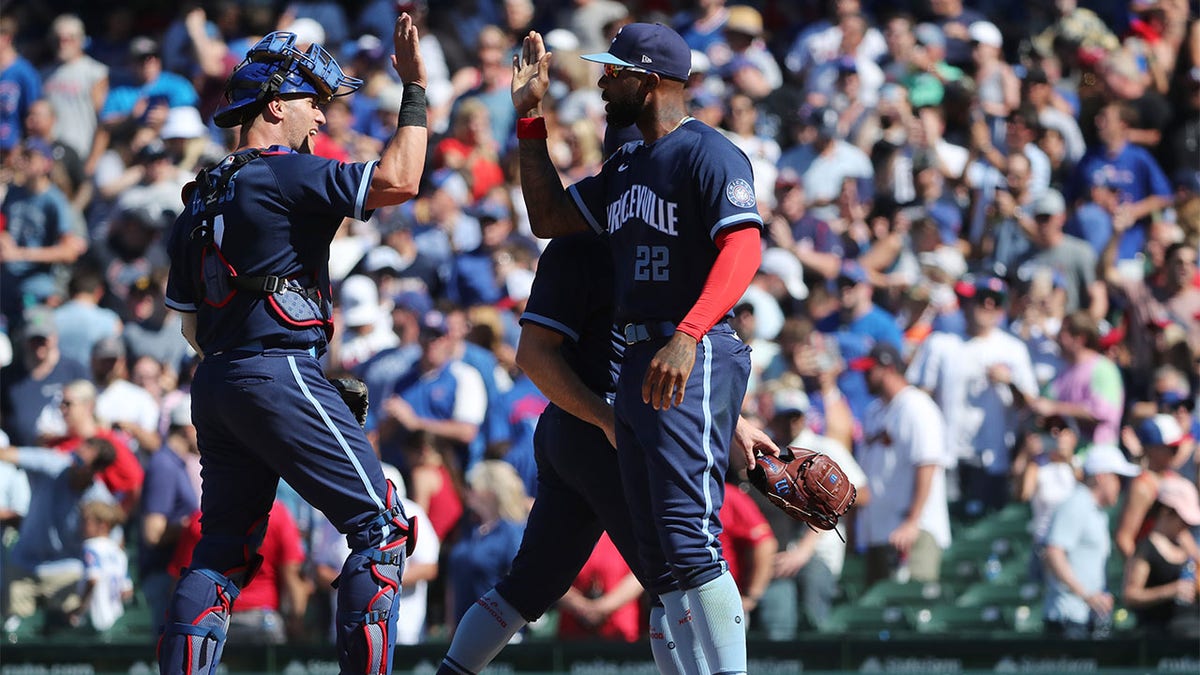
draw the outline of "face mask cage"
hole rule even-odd
[[[285,61],[278,70],[280,74],[279,83],[291,72],[296,71],[318,89],[320,103],[327,103],[332,97],[350,94],[363,84],[362,80],[346,75],[331,54],[318,44],[312,44],[302,53],[296,46],[296,34],[278,30],[265,36],[248,51],[242,65],[253,62]]]

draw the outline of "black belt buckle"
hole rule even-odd
[[[273,275],[270,275],[262,277],[262,291],[269,294],[273,294],[281,292],[284,289],[286,282],[283,278]]]

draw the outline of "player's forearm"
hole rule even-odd
[[[187,342],[202,360],[205,356],[197,341],[197,315],[194,313],[181,313],[181,333]]]
[[[424,86],[412,83],[404,85],[404,99],[399,115],[399,126],[385,147],[373,174],[366,203],[367,210],[405,202],[417,195],[420,184],[427,150],[428,136]]]
[[[587,387],[562,356],[559,347],[561,340],[556,344],[548,340],[547,331],[527,322],[521,334],[516,357],[517,364],[530,379],[549,400],[564,411],[580,419],[600,427],[611,413],[611,409],[601,397]]]
[[[588,230],[589,226],[563,186],[557,170],[551,161],[545,139],[520,139],[519,144],[520,178],[523,196],[533,234],[541,238],[550,238]]]
[[[745,227],[731,232],[722,232],[717,239],[719,252],[697,301],[678,326],[679,331],[694,338],[698,341],[727,313],[742,296],[761,264],[760,230],[756,227]]]

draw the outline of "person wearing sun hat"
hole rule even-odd
[[[1048,637],[1084,639],[1094,636],[1098,621],[1106,621],[1113,609],[1113,596],[1105,586],[1107,561],[1112,549],[1107,510],[1117,503],[1121,490],[1121,477],[1133,477],[1140,473],[1140,468],[1128,460],[1116,445],[1094,445],[1088,452],[1082,466],[1084,479],[1053,514],[1046,540],[1045,632]]]
[[[1198,554],[1195,541],[1188,529],[1200,526],[1200,495],[1192,483],[1180,476],[1168,476],[1159,483],[1154,510],[1155,524],[1147,537],[1139,544],[1127,564],[1122,597],[1125,604],[1136,613],[1139,628],[1154,634],[1194,640],[1200,639],[1200,610],[1197,601],[1196,567]]]

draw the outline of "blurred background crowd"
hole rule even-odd
[[[623,134],[607,133],[595,66],[573,56],[603,50],[624,22],[659,21],[674,26],[692,46],[691,115],[725,132],[751,159],[764,230],[763,266],[730,320],[753,351],[754,370],[743,412],[779,441],[824,450],[845,466],[861,491],[846,534],[807,532],[744,489],[744,466],[731,469],[723,518],[725,550],[751,614],[750,633],[784,641],[805,630],[952,630],[961,625],[1085,638],[1130,629],[1196,636],[1197,386],[1200,382],[1200,22],[1189,0],[912,1],[832,0],[449,0],[124,2],[121,7],[60,0],[10,4],[0,17],[0,387],[0,499],[6,639],[47,632],[153,631],[198,532],[199,463],[187,389],[196,362],[162,300],[166,261],[161,237],[181,207],[180,187],[235,147],[236,136],[211,124],[226,78],[259,36],[281,28],[335,52],[344,70],[367,82],[355,95],[331,101],[315,153],[344,161],[374,160],[394,129],[402,88],[388,62],[396,12],[414,15],[428,72],[430,151],[419,198],[343,226],[332,248],[337,331],[324,358],[329,374],[351,373],[368,383],[372,404],[366,428],[422,525],[420,543],[406,570],[400,643],[445,638],[466,608],[508,568],[537,488],[531,436],[546,400],[513,361],[520,317],[544,243],[530,236],[518,178],[509,84],[512,53],[529,29],[541,30],[554,57],[546,113],[551,154],[566,183],[593,174]],[[328,523],[281,483],[262,552],[263,568],[237,602],[231,639],[274,643],[329,636],[330,585],[348,549]],[[644,629],[642,593],[610,542],[603,539],[572,590],[534,635],[639,640]]]

